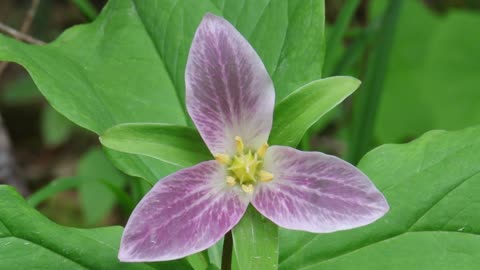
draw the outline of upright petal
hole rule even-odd
[[[275,178],[270,182],[261,184],[257,189],[252,202],[259,212],[280,226],[289,229],[321,233],[350,229],[368,224],[378,219],[388,211],[389,207],[384,197],[364,174],[352,165],[336,157],[317,152],[303,152],[289,147],[273,146],[268,149],[265,158],[265,170],[272,172]]]
[[[132,262],[143,261],[160,261],[177,259],[206,249],[223,237],[240,219],[246,210],[249,201],[239,196],[239,191],[225,184],[225,169],[215,161],[207,161],[190,168],[179,171],[158,182],[142,200],[134,210],[126,226],[122,238],[119,255],[119,260]]]
[[[188,111],[202,137],[213,154],[224,153],[232,155],[235,151],[235,136],[240,136],[244,141],[246,147],[256,149],[267,141],[272,125],[274,102],[274,91],[273,84],[260,58],[245,38],[228,22],[222,18],[208,13],[203,19],[198,28],[191,47],[186,68],[186,101]]]

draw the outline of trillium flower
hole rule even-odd
[[[177,259],[203,250],[213,245],[238,223],[250,203],[263,215],[282,228],[319,233],[324,233],[349,229],[371,223],[385,214],[389,207],[384,197],[376,188],[366,175],[348,163],[336,157],[317,152],[303,152],[289,147],[268,145],[267,141],[272,125],[275,94],[273,84],[261,60],[253,48],[229,22],[214,15],[206,14],[196,32],[186,65],[186,101],[187,109],[202,138],[215,158],[176,172],[159,181],[135,208],[127,224],[122,238],[119,257],[123,261],[160,261]]]

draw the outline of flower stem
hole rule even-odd
[[[72,1],[79,9],[89,20],[93,20],[97,17],[98,13],[94,5],[88,0],[72,0]]]
[[[232,258],[233,240],[231,231],[230,231],[225,235],[224,239],[222,256],[222,260],[221,269],[224,270],[231,270]]]

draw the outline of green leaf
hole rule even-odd
[[[110,162],[105,156],[101,149],[95,148],[88,151],[79,162],[77,176],[82,183],[79,189],[82,208],[84,211],[86,224],[91,225],[96,224],[110,212],[116,201],[116,197],[114,193],[112,193],[110,188],[106,186],[103,182],[107,182],[116,187],[121,188],[125,183],[125,176],[120,173]]]
[[[169,0],[161,2],[136,0],[134,6],[159,54],[162,58],[180,97],[184,101],[184,70],[193,35],[202,17],[208,12],[222,15],[236,27],[253,46],[263,61],[275,84],[277,97],[277,101],[281,100],[293,90],[310,81],[320,78],[324,57],[324,1],[308,1],[298,0],[278,1],[268,0],[254,1],[218,0],[179,1]]]
[[[208,255],[210,264],[212,264],[216,266],[216,267],[220,269],[221,267],[222,256],[223,248],[223,239],[222,239],[215,244],[208,249]]]
[[[480,169],[478,165],[480,161],[480,126],[455,132],[433,131],[410,143],[402,145],[384,145],[368,153],[360,162],[359,168],[365,172],[385,195],[391,208],[387,215],[373,224],[357,229],[329,234],[314,234],[286,231],[281,231],[281,244],[280,269],[296,270],[351,269],[367,270],[394,269],[434,269],[439,270],[462,269],[477,269],[480,262],[480,204]]]
[[[337,76],[315,81],[307,84],[301,87],[292,93],[275,107],[273,126],[269,141],[272,144],[286,145],[295,147],[302,138],[306,131],[326,113],[337,105],[357,89],[361,81],[351,77]]]
[[[208,260],[205,255],[204,252],[199,252],[186,257],[186,259],[190,265],[191,265],[194,270],[208,270],[209,265]]]
[[[118,204],[122,209],[123,211],[127,216],[131,214],[131,213],[134,209],[136,205],[132,199],[129,194],[120,187],[108,181],[102,180],[101,179],[101,183],[110,190],[110,191],[115,197],[116,202],[118,202]],[[131,181],[137,181],[136,179],[132,179]]]
[[[119,125],[107,130],[100,138],[101,143],[105,146],[112,149],[123,152],[148,156],[179,167],[179,168],[191,166],[203,161],[213,159],[213,158],[197,131],[191,128],[165,124],[125,124]]]
[[[74,177],[68,177],[66,178],[59,178],[52,181],[44,187],[38,190],[28,198],[27,202],[33,207],[35,207],[42,202],[47,199],[61,192],[75,188],[79,187],[83,182]]]
[[[39,89],[53,107],[75,123],[98,134],[117,124],[128,122],[162,122],[178,124],[186,124],[185,117],[178,99],[162,60],[157,54],[139,17],[129,15],[133,8],[131,1],[111,1],[95,22],[67,30],[54,42],[45,46],[35,46],[27,45],[0,35],[0,58],[21,64],[28,70]],[[154,183],[160,175],[173,171],[155,160],[128,155],[111,154],[115,160],[119,158],[118,164],[135,176],[140,176]]]
[[[57,112],[50,106],[47,106],[43,109],[42,114],[41,127],[43,142],[48,146],[56,146],[61,144],[67,141],[72,133],[75,126],[67,119],[63,116]]]
[[[416,137],[423,132],[433,129],[458,129],[478,124],[480,120],[478,112],[478,102],[480,98],[478,70],[480,70],[480,52],[477,47],[480,42],[480,28],[476,27],[480,22],[480,15],[477,13],[452,9],[447,14],[437,15],[420,1],[408,0],[401,14],[397,32],[394,38],[394,45],[386,79],[384,94],[380,105],[375,133],[380,143],[391,142],[402,142]]]
[[[368,246],[352,254],[347,254],[337,260],[324,262],[320,265],[312,265],[305,267],[294,269],[313,270],[362,269],[384,269],[395,270],[416,269],[420,270],[431,269],[439,270],[462,269],[469,269],[473,270],[477,269],[480,262],[480,257],[476,254],[480,248],[480,236],[453,232],[448,233],[436,232],[416,232],[410,233],[381,242],[373,246]]]
[[[250,205],[245,215],[232,231],[233,241],[233,254],[234,256],[233,261],[234,269],[241,270],[264,270],[277,269],[278,265],[278,227],[259,213]]]
[[[195,29],[206,12],[224,14],[252,44],[265,63],[277,89],[277,101],[281,100],[293,90],[308,82],[321,77],[324,53],[324,1],[304,1],[300,0],[274,1],[265,0],[259,1],[215,0],[181,1],[171,0],[159,1],[111,0],[93,23],[74,27],[66,31],[53,43],[43,46],[31,46],[0,35],[0,59],[18,63],[26,68],[42,93],[53,107],[73,122],[100,135],[109,128],[121,123],[150,122],[186,125],[189,121],[185,113],[184,94],[184,72],[186,60]],[[179,169],[154,159],[109,151],[108,155],[120,169],[129,174],[146,179],[152,184],[165,175]]]
[[[167,175],[172,173],[180,169],[179,167],[166,163],[160,161],[156,159],[145,156],[141,156],[122,153],[106,148],[104,148],[106,154],[115,166],[127,174],[138,178],[146,180],[148,186],[152,186],[160,179]]]
[[[220,268],[213,264],[210,264],[206,270],[220,270]]]
[[[131,1],[111,1],[96,21],[90,24],[75,27],[66,31],[55,41],[45,46],[31,46],[0,35],[0,58],[9,61],[14,61],[26,67],[36,84],[52,106],[77,124],[95,132],[101,132],[116,124],[127,122],[164,121],[162,122],[184,124],[185,120],[173,87],[162,62],[151,42],[147,42],[148,37],[138,16],[127,16],[133,7]]]
[[[140,263],[120,263],[117,258],[118,249],[122,228],[118,227],[113,227],[94,229],[79,229],[66,227],[55,224],[30,207],[11,187],[0,185],[0,269],[28,270],[33,269],[61,269],[78,270],[91,269],[106,270],[110,269],[115,270],[166,269],[189,269],[182,260],[154,266]]]

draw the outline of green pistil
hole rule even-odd
[[[253,184],[257,183],[258,173],[261,169],[263,161],[258,157],[256,153],[254,155],[250,149],[247,153],[239,153],[233,157],[233,159],[228,169],[231,176],[237,179],[241,185],[246,185]]]

